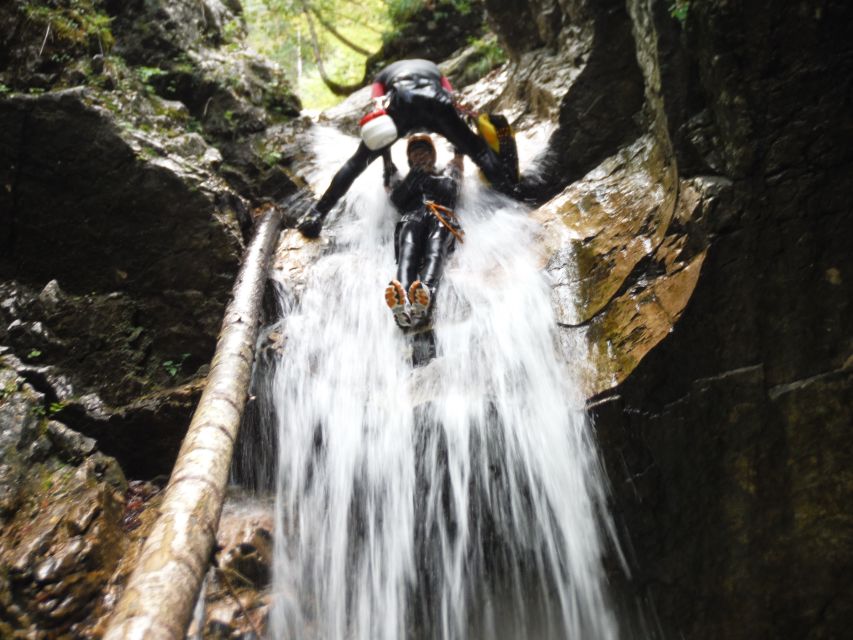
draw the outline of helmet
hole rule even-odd
[[[431,152],[433,164],[436,161],[437,153],[432,138],[427,134],[416,134],[409,136],[406,149],[407,155],[410,155],[413,150],[420,148],[426,148]]]

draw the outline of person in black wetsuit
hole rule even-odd
[[[485,141],[468,126],[455,108],[451,94],[453,88],[434,63],[420,58],[393,62],[377,74],[373,82],[372,97],[377,100],[387,100],[386,111],[394,121],[400,137],[416,131],[429,131],[442,135],[457,149],[472,158],[492,184],[501,191],[511,192],[517,179]],[[296,227],[307,237],[318,237],[326,215],[350,187],[354,180],[378,157],[386,154],[390,144],[384,149],[371,150],[362,142],[353,155],[337,172],[322,197],[302,217]]]
[[[409,137],[407,152],[410,172],[402,179],[388,154],[382,157],[385,163],[385,184],[390,193],[391,200],[402,216],[395,229],[395,253],[398,265],[396,278],[390,282],[385,292],[385,299],[398,325],[403,328],[420,326],[428,322],[437,288],[442,275],[445,258],[455,245],[456,239],[462,237],[453,211],[458,197],[463,167],[463,155],[457,150],[442,174],[435,171],[436,151],[429,135],[420,134]]]

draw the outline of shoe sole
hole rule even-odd
[[[420,281],[415,281],[411,286],[409,290],[409,297],[411,304],[411,310],[413,319],[421,320],[426,316],[429,308],[431,297],[428,288],[423,285]]]
[[[401,327],[407,327],[411,326],[411,319],[406,309],[406,299],[405,292],[401,284],[397,280],[392,280],[386,288],[385,293],[385,300],[387,305],[393,313],[396,323]]]

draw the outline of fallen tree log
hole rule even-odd
[[[268,262],[277,238],[281,217],[280,210],[272,209],[263,218],[247,250],[226,311],[207,382],[183,443],[165,493],[159,516],[143,547],[139,560],[108,624],[104,640],[176,640],[185,638],[196,599],[209,564],[222,507],[232,454],[249,387]]]

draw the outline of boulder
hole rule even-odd
[[[17,373],[22,364],[12,356],[0,356],[0,524],[0,608],[3,612],[0,633],[7,638],[21,633],[80,636],[92,621],[89,617],[97,606],[106,579],[115,567],[124,547],[121,528],[126,481],[115,460],[97,451],[94,442],[52,418],[54,407]]]

